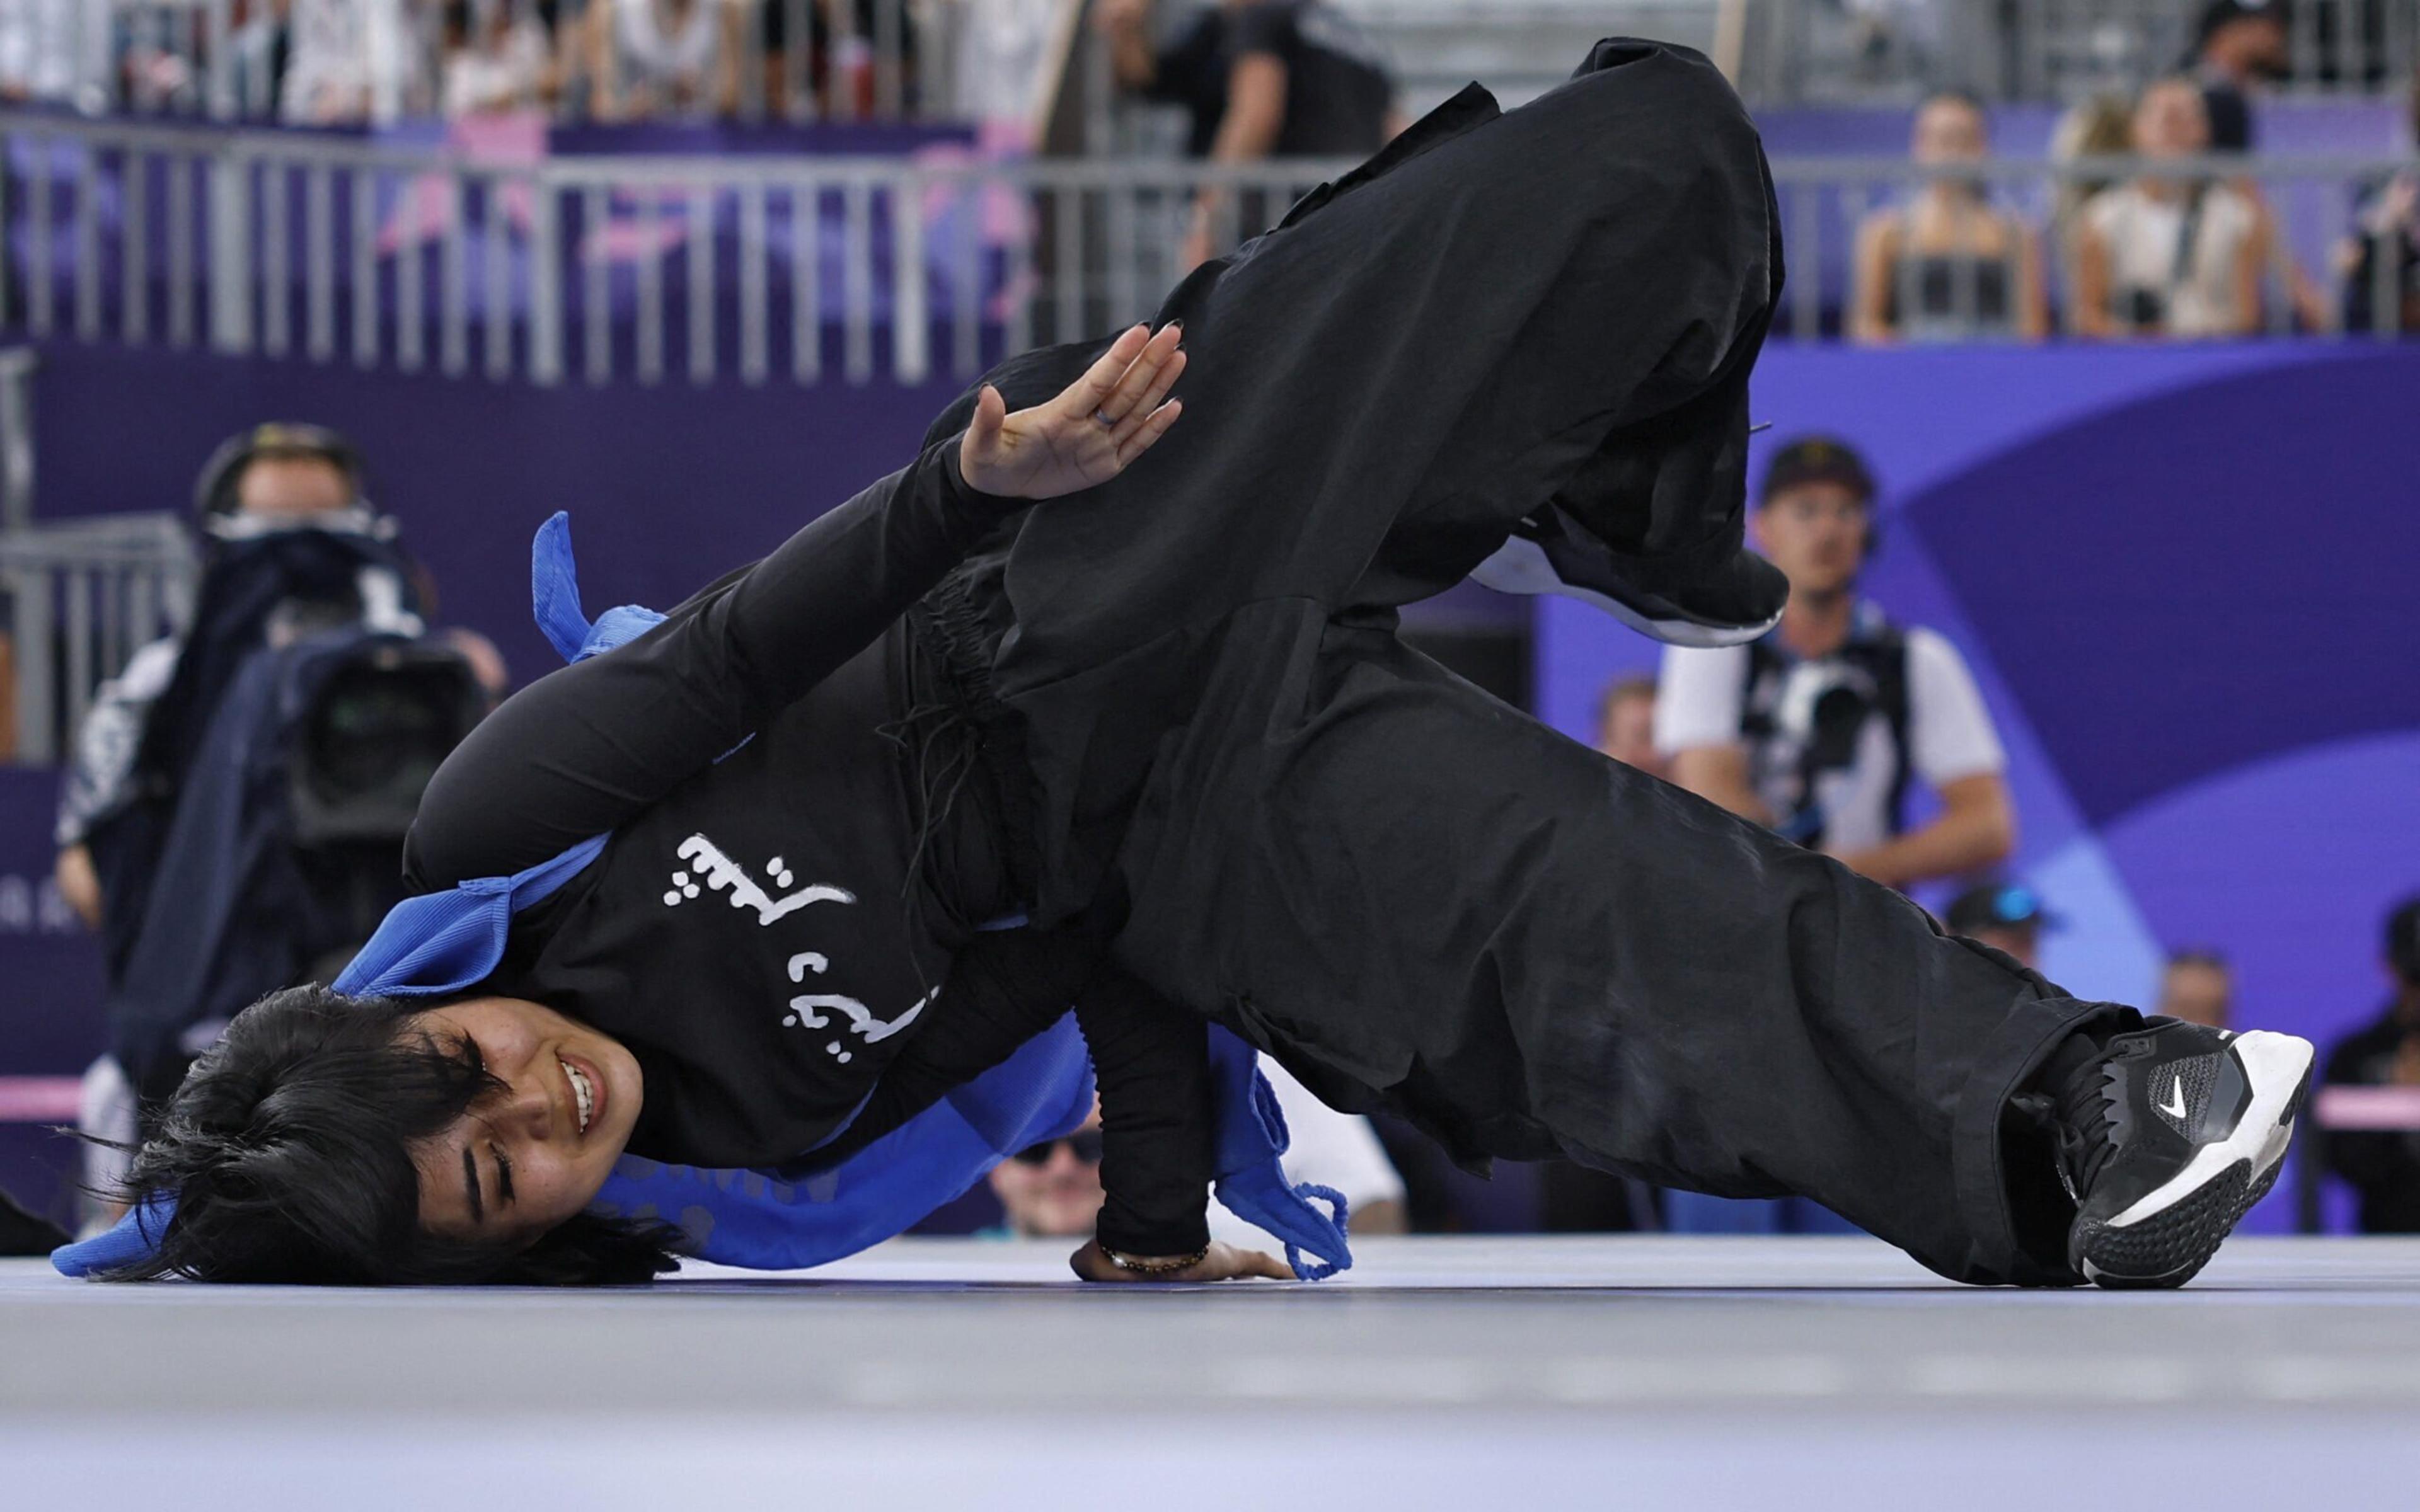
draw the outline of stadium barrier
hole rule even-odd
[[[28,337],[166,345],[539,383],[847,381],[973,376],[1002,355],[1143,318],[1183,273],[1187,233],[1199,205],[1212,208],[1215,245],[1231,246],[1349,163],[1309,160],[1238,165],[1149,160],[1047,159],[991,162],[948,143],[908,156],[557,157],[508,165],[454,153],[270,131],[109,123],[0,112],[0,328]],[[1792,277],[1778,332],[1810,340],[1840,332],[1857,219],[1940,173],[1970,178],[2044,238],[2054,313],[2067,311],[2071,239],[2062,230],[2080,193],[2152,166],[2124,159],[1994,162],[1927,171],[1900,159],[1798,159],[1775,163]],[[2332,157],[2172,160],[2158,171],[2255,187],[2270,224],[2262,322],[2273,332],[2335,328],[2335,265],[2364,197],[2411,164],[2392,157]],[[2373,300],[2381,331],[2400,313],[2398,298]],[[2391,252],[2375,261],[2382,286],[2400,270]]]

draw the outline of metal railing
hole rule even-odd
[[[968,378],[1012,351],[1090,334],[1147,315],[1183,274],[1196,206],[1213,208],[1212,246],[1230,247],[1346,162],[1301,161],[1231,166],[1165,161],[850,158],[561,158],[517,166],[283,132],[72,122],[0,115],[0,327],[31,336],[188,347],[458,376],[583,383]],[[2055,332],[2073,323],[2074,204],[2087,189],[2153,170],[2254,188],[2266,224],[2261,330],[2328,332],[2341,327],[2336,262],[2362,202],[2409,160],[2332,158],[2286,160],[1996,162],[1929,174],[1900,159],[1783,160],[1775,166],[1792,274],[1778,333],[1811,340],[1843,332],[1859,221],[1944,174],[1978,182],[1992,205],[2040,240]],[[2375,266],[2375,329],[2392,332],[2403,310],[2393,248]]]
[[[1070,160],[996,163],[882,158],[562,158],[518,167],[287,132],[71,121],[0,114],[0,326],[32,336],[177,346],[537,382],[739,378],[920,380],[939,371],[970,377],[1006,352],[1086,334],[1148,313],[1181,274],[1182,242],[1198,197],[1215,193],[1214,239],[1231,246],[1344,162],[1295,162],[1241,166]]]
[[[181,630],[192,615],[199,564],[189,532],[175,515],[110,516],[23,526],[0,532],[0,625],[8,631],[14,666],[15,761],[38,765],[57,760],[82,720],[101,682],[120,671],[133,653],[155,639]]]

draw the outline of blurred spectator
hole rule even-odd
[[[2087,335],[2161,334],[2183,337],[2232,336],[2251,332],[2258,316],[2258,271],[2263,259],[2263,217],[2253,200],[2235,187],[2203,178],[2146,175],[2096,197],[2082,213],[2074,326]],[[2208,146],[2208,121],[2200,92],[2189,80],[2169,78],[2145,89],[2133,118],[2133,152],[2149,160],[2199,155]]]
[[[1063,7],[1055,0],[961,0],[956,7],[957,28],[952,94],[959,116],[993,127],[1014,129],[1006,143],[1028,147],[1039,139],[1050,85],[1058,80]]]
[[[403,0],[287,0],[286,16],[290,40],[279,98],[281,118],[302,124],[390,123],[407,115],[427,112],[433,104],[433,81],[427,78],[419,11]]]
[[[2322,1079],[2330,1085],[2420,1087],[2420,896],[2403,902],[2388,916],[2383,950],[2393,995],[2376,1022],[2346,1037],[2329,1051]],[[2324,1147],[2330,1167],[2359,1193],[2358,1227],[2365,1233],[2420,1233],[2420,1131],[2330,1132]]]
[[[874,116],[879,102],[878,67],[894,67],[902,108],[912,108],[919,73],[918,6],[908,0],[763,0],[758,15],[768,108],[776,115],[815,114],[845,120]],[[960,44],[981,56],[1004,28],[1013,33],[1032,28],[1038,10],[1057,11],[1056,0],[960,0]],[[980,83],[1012,94],[1020,92],[1017,80],[985,76]],[[803,34],[803,56],[793,56],[794,37]],[[975,63],[962,52],[959,58],[961,76]],[[897,55],[886,66],[878,55],[892,49]],[[981,119],[986,113],[978,105],[969,113]]]
[[[2043,908],[2038,895],[2030,887],[1999,880],[1974,885],[1958,894],[1946,912],[1943,922],[1948,932],[1997,949],[2031,969],[2039,969],[2040,935],[2055,922]]]
[[[68,102],[76,99],[93,42],[106,43],[107,12],[88,0],[0,0],[0,102]]]
[[[227,12],[226,64],[218,82],[225,92],[214,103],[206,96],[207,50],[213,45],[196,12],[175,0],[129,0],[119,7],[113,62],[126,103],[136,113],[199,110],[211,106],[245,117],[276,117],[277,91],[287,60],[286,0],[230,0]]]
[[[604,122],[731,115],[737,107],[744,38],[742,10],[730,0],[590,0],[587,12],[593,116]]]
[[[534,10],[521,10],[510,0],[448,0],[446,10],[446,53],[442,86],[442,104],[445,115],[455,116],[531,109],[542,104],[552,92],[551,45],[543,23]]]
[[[2420,171],[2407,169],[2366,195],[2355,214],[2355,233],[2337,249],[2336,263],[2343,284],[2343,325],[2349,331],[2396,330],[2406,332],[2420,332]],[[2411,102],[2413,146],[2420,149],[2420,77],[2415,77]]]
[[[1874,541],[1874,482],[1862,457],[1839,440],[1818,437],[1794,441],[1773,457],[1750,527],[1757,546],[1791,579],[1791,595],[1778,628],[1749,646],[1666,650],[1655,735],[1679,784],[1892,887],[1967,872],[1999,862],[2012,847],[2013,821],[2001,745],[1964,661],[1946,639],[1924,626],[1899,627],[1855,590]],[[1921,828],[1905,830],[1901,803],[1912,776],[1931,783],[1942,800],[1941,815]]]
[[[1101,0],[1094,22],[1108,41],[1115,74],[1123,86],[1145,97],[1184,106],[1190,117],[1189,153],[1225,163],[1287,157],[1362,157],[1383,146],[1403,124],[1392,105],[1393,80],[1380,51],[1355,24],[1318,0],[1226,0],[1187,19],[1166,47],[1153,46],[1149,0]],[[1182,260],[1187,270],[1216,254],[1222,195],[1207,188],[1197,198]],[[1237,217],[1240,233],[1248,238],[1264,228],[1269,207],[1244,203]]]
[[[1022,1150],[993,1167],[986,1179],[1001,1208],[1005,1231],[1016,1237],[1071,1237],[1091,1234],[1105,1195],[1098,1173],[1104,1149],[1097,1109],[1075,1134]]]
[[[1654,745],[1654,726],[1657,686],[1652,676],[1632,675],[1617,679],[1603,690],[1596,706],[1596,746],[1601,752],[1658,779],[1669,777],[1669,764]]]
[[[1290,1180],[1331,1187],[1345,1196],[1354,1236],[1404,1232],[1404,1187],[1368,1119],[1329,1110],[1276,1063],[1264,1057],[1260,1067],[1276,1094],[1291,1140],[1281,1165]],[[1077,1134],[1023,1151],[994,1167],[988,1180],[1001,1205],[1007,1231],[1019,1237],[1089,1237],[1104,1196],[1099,1172],[1102,1149],[1097,1108]],[[1271,1238],[1214,1203],[1208,1216],[1213,1239],[1257,1248],[1267,1245]]]
[[[1991,207],[1982,178],[1940,177],[1922,182],[1909,205],[1871,212],[1858,227],[1850,335],[1858,342],[1947,341],[2012,336],[2039,341],[2047,330],[2046,301],[2039,242],[2031,228]],[[1916,113],[1911,151],[1915,163],[1931,168],[1982,162],[1990,153],[1987,116],[1978,100],[1959,92],[1941,92],[1930,97]]]
[[[2233,982],[2231,966],[2224,956],[2211,949],[2195,949],[2177,951],[2169,956],[2164,968],[2155,1013],[2222,1029],[2231,1026]]]
[[[2132,148],[2131,107],[2123,98],[2102,94],[2065,110],[2055,126],[2047,152],[2055,165],[2127,154]],[[2078,255],[2084,209],[2091,200],[2115,184],[2113,180],[2080,174],[2059,177],[2051,226],[2060,256],[2071,259]]]
[[[2214,152],[2249,152],[2253,147],[2252,96],[2263,84],[2287,77],[2291,69],[2283,0],[2214,0],[2202,13],[2190,70],[2201,88],[2209,125],[2209,149]]]

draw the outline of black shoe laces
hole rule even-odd
[[[2057,1096],[2056,1111],[2058,1155],[2062,1174],[2074,1199],[2082,1201],[2116,1150],[2107,1058],[2094,1058],[2071,1075]]]

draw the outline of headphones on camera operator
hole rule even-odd
[[[366,491],[367,466],[359,448],[341,433],[326,426],[292,422],[271,422],[230,437],[217,448],[200,470],[194,491],[193,507],[199,529],[212,539],[232,540],[297,528],[315,528],[390,541],[396,536],[395,521],[377,511]],[[247,517],[240,512],[240,486],[251,465],[262,459],[317,459],[331,465],[343,476],[350,497],[343,507],[307,517]]]

